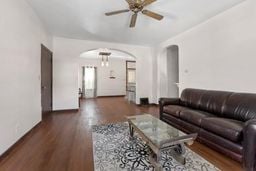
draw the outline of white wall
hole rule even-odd
[[[178,45],[180,50],[180,83],[181,90],[188,87],[199,88],[223,90],[247,92],[256,92],[256,77],[253,76],[256,72],[256,50],[255,46],[256,42],[256,0],[248,0],[244,2],[221,14],[220,14],[174,38],[164,42],[157,48],[158,68],[158,83],[157,87],[158,93],[158,97],[162,96],[166,96],[167,92],[165,86],[167,85],[166,58],[166,47],[173,45]]]
[[[0,77],[0,147],[0,155],[41,120],[41,90],[40,71],[41,49],[41,43],[45,44],[48,48],[51,48],[51,38],[42,25],[40,21],[28,4],[23,0],[1,0],[0,11]]]
[[[152,49],[148,47],[114,43],[92,41],[69,39],[65,38],[55,37],[53,42],[54,56],[53,87],[53,104],[54,110],[70,109],[74,109],[78,108],[78,76],[79,62],[78,60],[80,55],[84,52],[94,49],[103,48],[116,49],[130,53],[136,57],[137,87],[136,86],[137,96],[136,102],[139,103],[139,97],[149,97],[150,102],[152,102]]]
[[[80,70],[79,73],[80,75],[78,76],[79,88],[82,88],[82,75],[81,77],[82,71],[82,66],[92,66],[97,67],[97,96],[106,96],[125,95],[126,93],[126,60],[120,59],[109,59],[109,66],[107,67],[102,67],[101,64],[101,59],[86,59],[80,58],[79,61]],[[110,79],[110,70],[114,71],[114,75],[117,79]]]

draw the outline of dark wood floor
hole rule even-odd
[[[158,117],[158,107],[139,107],[135,105],[127,103],[123,98],[100,98],[93,100],[94,99],[83,101],[81,104],[81,108],[79,112],[65,112],[53,113],[43,119],[42,123],[37,127],[13,150],[0,163],[0,171],[93,171],[93,154],[92,147],[91,126],[97,124],[101,124],[125,121],[125,116],[139,114],[146,112]],[[225,157],[198,143],[195,143],[191,148],[196,152],[214,164],[222,170],[235,171],[241,170],[240,164]]]

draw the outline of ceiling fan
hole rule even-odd
[[[157,1],[158,0],[126,0],[129,6],[129,9],[120,10],[111,12],[105,13],[106,16],[116,15],[122,13],[131,12],[129,11],[133,12],[132,19],[131,17],[130,28],[135,27],[138,13],[140,12],[145,15],[157,20],[162,20],[163,18],[163,16],[154,12],[144,9],[144,7],[145,7]]]

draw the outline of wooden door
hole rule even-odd
[[[52,111],[52,78],[53,78],[52,74],[53,70],[52,61],[52,52],[47,48],[43,45],[41,45],[41,96],[42,114],[44,114]]]

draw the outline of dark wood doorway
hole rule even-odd
[[[52,93],[53,67],[52,57],[52,53],[48,48],[43,45],[41,45],[41,99],[42,111],[42,115],[43,115],[52,111]]]

